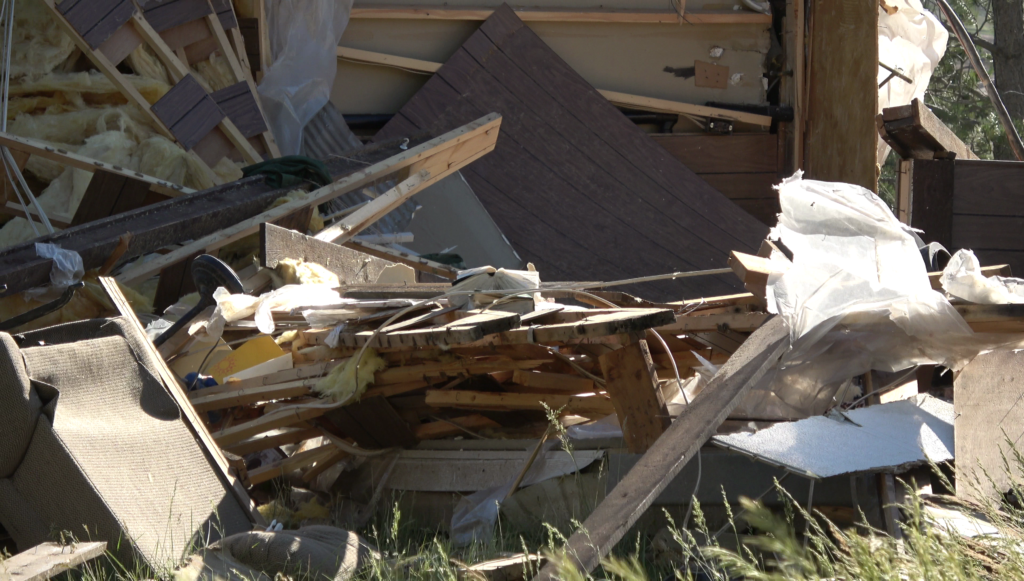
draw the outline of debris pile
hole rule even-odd
[[[882,2],[884,33],[844,22],[833,34],[848,52],[865,48],[841,31],[880,33],[886,59],[908,58],[913,70],[865,57],[883,70],[850,70],[843,83],[861,81],[858,95],[836,95],[828,76],[812,74],[836,53],[827,12],[808,30],[802,2],[745,2],[726,12],[700,2],[569,9],[551,0],[530,8],[490,2],[486,8],[397,6],[372,0],[273,4],[262,0],[3,0],[0,18],[4,48],[0,254],[0,413],[11,434],[0,443],[0,547],[18,555],[2,563],[17,579],[44,579],[101,555],[185,581],[314,575],[344,581],[370,562],[399,567],[359,535],[385,506],[396,505],[459,547],[486,545],[500,519],[506,533],[570,530],[564,550],[581,570],[592,571],[633,527],[647,534],[658,526],[652,505],[678,509],[686,529],[699,502],[709,544],[728,528],[741,496],[776,506],[779,487],[836,522],[901,536],[905,495],[929,498],[928,521],[948,531],[988,528],[960,508],[1003,497],[1017,482],[1001,441],[1021,436],[1019,361],[1024,338],[1024,249],[1018,242],[1020,164],[981,161],[921,101],[947,37],[915,1]],[[466,577],[553,579],[560,563],[527,553],[458,567]],[[902,160],[894,211],[860,179],[890,147]],[[835,132],[815,116],[838,109],[875,122]],[[889,107],[880,112],[852,102],[881,92]]]

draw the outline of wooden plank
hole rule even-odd
[[[553,357],[545,359],[517,360],[506,359],[502,360],[477,360],[473,359],[450,362],[432,362],[415,365],[407,365],[390,368],[376,373],[373,385],[377,387],[394,384],[401,384],[421,380],[428,380],[432,381],[447,380],[465,376],[507,370],[528,370],[553,361]]]
[[[812,20],[810,37],[807,42],[810,56],[805,119],[804,164],[805,178],[825,181],[851,183],[876,192],[876,146],[878,138],[875,122],[878,90],[878,6],[868,1],[851,1],[811,0],[809,12]]]
[[[920,100],[915,98],[910,105],[883,109],[877,121],[880,136],[904,159],[924,159],[949,158],[951,153],[959,160],[979,159],[964,142],[927,108]]]
[[[559,410],[563,413],[582,415],[596,415],[605,416],[615,412],[615,408],[610,401],[600,396],[585,397],[551,394],[529,394],[485,392],[450,390],[427,390],[426,395],[426,405],[437,407],[451,407],[460,409],[500,411],[531,410],[544,411],[546,405],[548,409]]]
[[[290,430],[276,435],[257,438],[243,442],[224,448],[224,451],[235,455],[242,456],[268,449],[290,444],[296,444],[315,437],[320,437],[322,434],[321,430],[315,428]]]
[[[644,453],[654,444],[670,424],[670,417],[658,383],[658,377],[646,341],[641,340],[600,356],[599,360],[606,382],[605,386],[617,414],[629,452],[634,453]]]
[[[672,324],[676,320],[673,311],[665,309],[625,309],[607,310],[595,309],[590,311],[562,312],[552,314],[550,320],[562,321],[508,331],[487,339],[483,342],[504,345],[528,343],[544,344],[580,341],[586,339],[641,332],[651,328]]]
[[[194,397],[189,400],[196,411],[201,412],[255,404],[261,402],[295,398],[311,394],[310,382],[315,384],[317,380],[299,380],[290,383],[260,387],[246,388],[218,394]]]
[[[331,442],[319,447],[294,454],[290,457],[278,461],[249,471],[248,476],[248,483],[252,486],[280,477],[284,477],[293,471],[300,470],[321,461],[325,461],[336,454],[338,449]]]
[[[70,225],[75,226],[96,220],[111,215],[122,189],[128,178],[102,170],[96,170],[93,175]]]
[[[415,432],[416,437],[421,440],[445,438],[465,434],[464,430],[475,431],[488,428],[499,428],[500,424],[482,415],[474,414],[441,421],[429,422],[416,427]]]
[[[50,542],[44,543],[5,559],[0,565],[5,581],[44,581],[58,575],[63,572],[103,555],[107,547],[107,542],[77,542],[67,545]]]
[[[548,390],[555,392],[578,394],[594,392],[594,384],[593,380],[578,376],[560,373],[551,373],[516,369],[512,373],[512,383],[522,386]]]
[[[380,333],[370,342],[373,332],[341,333],[338,340],[340,345],[354,347],[369,343],[370,347],[381,348],[415,347],[419,348],[443,345],[453,345],[473,343],[491,334],[506,332],[519,326],[520,318],[518,314],[500,311],[469,311],[469,316],[431,327],[420,329],[411,329]]]
[[[339,46],[336,52],[338,58],[361,63],[381,65],[412,71],[434,73],[443,65],[439,63],[364,50]]]
[[[255,524],[265,525],[265,521],[261,517],[242,485],[231,473],[227,462],[218,444],[207,429],[190,403],[179,380],[167,366],[162,356],[148,339],[144,339],[142,343],[143,347],[157,364],[158,374],[165,388],[181,411],[183,419],[213,465],[228,484],[239,504]],[[116,281],[109,277],[99,277],[100,285],[121,316],[125,318],[141,337],[146,338],[145,332],[128,302],[121,292]]]
[[[953,211],[955,162],[951,160],[910,160],[906,165],[906,173],[901,173],[898,179],[907,181],[908,203],[908,218],[910,226],[924,230],[922,237],[926,242],[936,241],[948,249],[954,249],[953,226]]]
[[[698,174],[778,173],[778,140],[776,135],[757,133],[735,133],[730,135],[688,134],[655,134],[650,137],[664,148],[674,157]]]
[[[50,146],[43,142],[6,133],[0,131],[0,145],[4,145],[12,150],[38,156],[71,167],[91,172],[103,170],[109,173],[142,181],[148,184],[150,190],[172,197],[196,192],[195,190],[114,165],[99,161],[76,154],[63,149]]]
[[[316,190],[306,199],[293,201],[199,239],[159,258],[123,271],[117,279],[127,284],[143,280],[170,265],[196,252],[218,248],[240,238],[258,231],[260,224],[273,221],[304,207],[317,205],[348,192],[364,186],[385,176],[404,169],[424,160],[443,153],[448,149],[484,133],[491,139],[496,139],[501,117],[497,115],[489,115],[388,159],[370,165],[339,180],[328,186]],[[464,164],[473,161],[472,156],[452,163],[437,179],[461,169]],[[432,174],[427,181],[435,179]]]
[[[458,276],[459,270],[450,266],[375,244],[352,239],[342,244],[347,248],[358,251],[365,254],[396,263],[404,264],[420,271],[451,280],[455,280]]]
[[[1024,200],[1024,162],[992,161],[966,161],[956,160],[952,191],[954,191],[952,209],[954,214],[1013,216],[1024,215],[1022,204]]]
[[[690,115],[712,119],[720,119],[743,123],[767,129],[771,124],[772,118],[768,116],[679,102],[605,90],[600,90],[601,95],[616,105],[649,111]]]
[[[1005,441],[1019,442],[1024,430],[1024,414],[1020,404],[1020,379],[1024,354],[1012,350],[979,355],[956,376],[954,383],[956,478],[956,495],[979,502],[999,501],[1021,475],[1021,466],[1015,462],[1004,463],[1004,455],[1010,459],[1014,455]]]
[[[686,24],[770,24],[771,16],[747,11],[686,11],[681,18],[675,10],[631,10],[595,8],[575,10],[565,9],[515,8],[516,14],[525,22],[578,22],[601,23]],[[399,5],[354,6],[350,17],[357,19],[421,19],[444,20],[485,20],[493,14],[494,8],[483,7]]]
[[[585,572],[592,571],[713,434],[746,392],[774,366],[787,347],[789,333],[781,319],[776,317],[748,339],[720,370],[707,386],[682,412],[667,430],[586,519],[580,529],[570,537],[563,553]],[[556,566],[548,564],[534,577],[534,581],[552,581],[557,578]]]

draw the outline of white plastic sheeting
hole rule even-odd
[[[978,304],[1024,304],[1024,279],[996,276],[987,278],[982,274],[980,262],[972,251],[961,249],[951,258],[943,272],[940,280],[943,290],[954,297]]]
[[[824,413],[842,388],[849,388],[851,379],[871,370],[894,372],[922,364],[940,364],[957,371],[983,350],[1019,344],[1021,336],[975,334],[942,293],[932,289],[919,249],[920,239],[906,226],[900,223],[877,195],[856,185],[804,180],[799,172],[778,186],[782,215],[769,236],[792,250],[793,262],[776,252],[771,258],[767,292],[768,309],[782,317],[790,330],[791,346],[777,371],[755,386],[734,413],[732,417],[796,419]]]
[[[901,471],[930,462],[948,461],[954,458],[954,410],[952,404],[926,395],[919,395],[911,399],[851,411],[846,414],[850,421],[817,416],[794,422],[781,423],[757,432],[714,436],[713,443],[814,478],[822,478],[857,472],[876,471]]]
[[[909,83],[895,77],[879,89],[878,107],[880,113],[883,108],[910,104],[914,98],[923,100],[932,74],[945,52],[949,34],[938,19],[924,8],[919,0],[887,0],[887,4],[896,10],[892,15],[880,8],[878,27],[879,62],[899,70],[914,81]],[[877,163],[883,164],[890,148],[879,138]],[[882,82],[890,73],[879,66],[878,83]]]
[[[300,153],[303,128],[329,100],[337,69],[336,48],[348,23],[353,0],[279,0],[267,3],[271,31],[271,42],[274,60],[257,88],[269,123],[282,155],[295,155]]]

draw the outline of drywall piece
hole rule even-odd
[[[711,439],[715,444],[813,478],[821,478],[859,472],[899,472],[930,462],[941,462],[954,459],[953,421],[954,415],[953,405],[928,395],[920,395],[916,398],[854,410],[846,413],[850,421],[817,416],[789,423],[781,423],[757,432],[716,436]]]
[[[729,250],[758,247],[768,229],[676,160],[623,115],[553,52],[507,5],[486,21],[385,127],[375,139],[411,135],[424,130],[436,133],[463,120],[478,118],[481,111],[502,113],[505,120],[495,151],[461,172],[522,260],[534,263],[547,280],[617,280],[665,272],[719,268],[725,265]],[[740,284],[732,276],[690,278],[646,284],[635,291],[652,300],[677,300],[682,297],[737,293]]]
[[[985,498],[998,499],[1011,487],[1011,477],[1021,478],[1020,467],[1012,460],[1013,454],[1006,439],[1018,446],[1024,431],[1024,411],[1019,404],[1024,387],[1019,384],[1024,363],[1024,352],[993,352],[978,356],[960,372],[955,381],[956,449],[958,460],[956,464],[956,495],[979,500]],[[1011,474],[1007,474],[1003,461],[1004,453],[1010,459]]]
[[[515,451],[403,450],[385,485],[390,489],[417,492],[466,492],[482,490],[509,483],[519,474],[531,450]],[[603,456],[605,452],[598,450],[575,450],[571,456],[565,451],[551,451],[546,453],[542,463],[536,463],[539,469],[528,471],[521,485],[525,487],[552,478],[581,470]],[[391,459],[374,460],[372,472],[378,479]]]
[[[489,266],[517,270],[522,269],[523,262],[506,239],[489,213],[461,174],[457,173],[417,194],[415,202],[422,205],[415,212],[408,228],[414,234],[414,240],[404,245],[421,254],[435,253],[452,248],[451,252],[460,255],[468,268]]]

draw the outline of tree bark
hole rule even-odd
[[[992,0],[992,19],[994,27],[995,49],[992,53],[994,68],[994,82],[1012,119],[1019,123],[1024,117],[1024,0]]]

